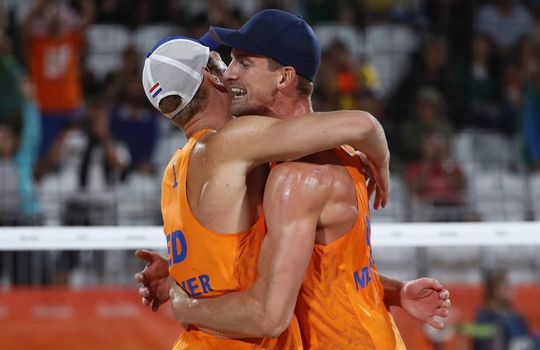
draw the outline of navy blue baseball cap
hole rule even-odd
[[[294,67],[298,74],[310,81],[314,81],[320,64],[321,49],[318,40],[312,29],[303,18],[281,10],[270,9],[258,12],[238,30],[216,27],[211,27],[208,33],[200,39],[213,49],[217,43],[252,53],[270,57],[282,65]]]

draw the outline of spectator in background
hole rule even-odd
[[[110,129],[110,110],[107,105],[100,101],[94,100],[89,105],[87,112],[87,122],[85,130],[87,141],[87,145],[83,153],[83,160],[79,175],[81,188],[91,192],[106,192],[115,187],[122,173],[129,164],[129,156],[126,149],[116,140]]]
[[[168,0],[139,0],[135,2],[128,2],[128,7],[134,11],[131,15],[131,28],[136,28],[147,24],[154,23],[164,22],[167,18],[167,12]]]
[[[351,0],[341,0],[337,1],[333,0],[306,0],[304,6],[305,20],[312,24],[329,22],[334,23],[362,25],[363,23],[363,15],[359,1]]]
[[[378,85],[378,76],[374,67],[364,62],[357,60],[351,55],[347,46],[342,41],[336,40],[322,53],[323,59],[319,71],[317,81],[317,90],[315,95],[322,97],[327,100],[329,110],[342,109],[357,109],[356,102],[356,97],[364,92],[368,90],[372,91],[376,89]]]
[[[111,113],[111,132],[117,140],[123,142],[127,147],[129,151],[131,162],[128,171],[133,170],[149,174],[153,173],[152,162],[153,153],[157,142],[158,122],[153,109],[149,109],[143,89],[141,89],[140,74],[131,75],[126,82],[124,87],[121,91],[118,102],[113,107]]]
[[[403,121],[404,116],[410,116],[414,115],[414,105],[410,102],[415,100],[420,89],[424,87],[429,87],[434,88],[442,95],[442,99],[448,108],[447,112],[449,120],[453,126],[460,112],[460,105],[461,96],[459,90],[458,80],[455,72],[451,70],[448,60],[447,44],[445,40],[439,37],[433,37],[425,42],[420,52],[420,57],[413,57],[412,66],[388,101],[387,106],[387,114],[393,121],[398,122]]]
[[[531,14],[527,8],[520,4],[518,0],[495,0],[494,3],[484,4],[478,11],[475,21],[477,31],[487,34],[495,43],[502,54],[507,56],[514,47],[523,36],[531,34],[534,29],[534,20]]]
[[[12,125],[4,122],[0,122],[0,226],[13,225],[17,225],[21,219],[20,203],[18,171],[14,159],[17,148],[19,130]]]
[[[505,135],[512,137],[516,135],[521,117],[522,113],[524,97],[524,80],[518,68],[514,65],[509,65],[504,68],[500,82],[500,92],[501,106],[498,117],[496,121],[496,130]]]
[[[470,43],[473,31],[473,21],[475,9],[475,4],[478,2],[467,0],[442,0],[438,1],[424,1],[423,4],[426,13],[429,19],[429,31],[434,34],[448,39],[453,58],[459,60],[463,60]]]
[[[25,218],[25,224],[30,224],[33,218],[37,219],[40,209],[34,192],[33,169],[36,159],[41,136],[41,126],[39,113],[33,98],[32,87],[23,70],[11,52],[11,40],[0,30],[0,122],[10,126],[17,125],[15,134],[17,141],[17,146],[15,151],[10,157],[17,169],[17,186],[11,189],[18,192],[20,212]]]
[[[529,336],[528,328],[524,318],[512,307],[512,300],[513,290],[505,272],[501,271],[487,272],[484,277],[484,304],[481,309],[477,312],[475,320],[477,324],[486,325],[490,325],[494,328],[490,336],[482,339],[478,338],[474,340],[473,350],[496,350],[519,349],[531,350],[534,349],[534,342]]]
[[[121,25],[125,26],[131,29],[135,29],[139,26],[151,23],[164,22],[169,18],[170,14],[168,11],[171,1],[165,0],[152,0],[154,1],[144,0],[133,1],[127,0],[94,0],[96,9],[95,23],[103,23]],[[173,13],[178,15],[178,12]]]
[[[534,73],[540,69],[540,55],[538,42],[537,42],[530,36],[524,36],[519,42],[516,48],[516,56],[514,60],[516,63],[521,75],[525,79],[530,78]]]
[[[464,201],[465,179],[461,170],[457,164],[453,161],[449,155],[449,141],[447,135],[435,132],[422,135],[421,139],[422,145],[422,159],[408,165],[405,170],[407,183],[413,198],[418,199],[424,205],[433,207],[440,210],[435,210],[431,218],[432,221],[462,221],[464,218]]]
[[[110,72],[107,76],[103,85],[104,87],[104,97],[108,103],[113,103],[119,100],[122,93],[128,86],[131,79],[134,75],[140,77],[140,54],[134,46],[129,46],[123,51],[121,64],[117,70]]]
[[[25,97],[21,88],[21,82],[23,81],[24,77],[23,69],[17,61],[15,57],[11,52],[11,41],[3,31],[0,31],[0,121],[6,121],[13,118],[20,118],[20,112],[21,112],[25,102]]]
[[[85,123],[75,123],[64,129],[51,147],[51,150],[42,164],[45,169],[39,169],[39,173],[46,173],[49,168],[57,166],[63,159],[64,155],[73,156],[72,153],[76,153],[79,160],[72,176],[77,177],[78,187],[73,196],[66,201],[63,220],[63,225],[100,225],[107,224],[111,225],[116,223],[116,197],[115,190],[122,174],[129,164],[129,154],[126,148],[120,143],[116,141],[110,131],[109,124],[110,109],[103,101],[91,100],[88,105]],[[77,140],[75,148],[72,141]]]
[[[22,31],[31,79],[35,85],[37,98],[42,117],[43,130],[40,151],[40,158],[44,157],[60,132],[69,122],[73,117],[74,113],[83,105],[83,95],[81,77],[80,57],[83,47],[84,29],[93,19],[93,0],[81,0],[83,14],[82,18],[64,3],[57,0],[37,0],[22,24]]]
[[[337,96],[337,109],[354,109],[354,97],[357,91],[362,89],[362,85],[363,83],[360,78],[360,65],[351,55],[347,47],[343,42],[335,41],[329,48],[331,55],[330,57],[333,70],[331,77],[334,80],[330,83],[335,87],[335,92]]]
[[[472,40],[470,58],[461,67],[461,88],[464,93],[464,104],[465,112],[460,122],[460,126],[493,130],[497,130],[500,126],[498,121],[499,111],[498,76],[499,78],[497,54],[489,37],[483,34],[476,34]]]
[[[423,144],[425,136],[434,133],[443,134],[448,138],[452,136],[453,130],[445,115],[445,104],[441,95],[435,88],[425,87],[420,90],[416,99],[416,109],[412,116],[402,123],[400,130],[401,134],[400,141],[401,146],[399,150],[402,160],[407,161],[417,160],[421,158],[424,150]]]
[[[358,6],[356,19],[357,17],[357,21],[360,13],[365,19],[366,25],[374,25],[384,23],[389,23],[393,20],[399,21],[408,19],[408,13],[407,8],[410,3],[398,0],[357,0]]]
[[[525,88],[524,105],[522,115],[522,135],[524,147],[525,158],[531,169],[539,173],[540,169],[540,71],[536,71],[531,80],[526,83]]]
[[[99,23],[114,24],[128,26],[131,17],[130,12],[130,1],[124,0],[96,0],[96,10],[95,23]]]

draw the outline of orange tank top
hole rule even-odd
[[[352,229],[335,241],[327,245],[316,244],[299,295],[295,313],[299,320],[305,349],[406,349],[391,315],[384,304],[384,290],[377,273],[372,253],[369,205],[365,179],[359,158],[341,149],[337,149],[336,153],[354,182],[358,209],[357,220]]]
[[[229,292],[245,290],[255,282],[259,250],[266,231],[263,214],[248,231],[234,234],[220,234],[205,227],[195,218],[188,203],[186,186],[190,154],[197,141],[207,130],[201,130],[190,139],[183,149],[177,150],[166,168],[162,184],[162,198],[161,205],[168,250],[169,273],[184,290],[193,297],[200,298],[218,296]],[[293,318],[291,325],[280,337],[273,339],[259,338],[253,339],[233,340],[210,335],[191,327],[179,337],[174,347],[175,350],[188,349],[301,349],[301,337],[297,319]]]
[[[70,111],[81,107],[82,103],[82,90],[80,60],[80,51],[82,44],[82,36],[78,31],[73,30],[60,37],[50,37],[41,35],[37,35],[32,38],[30,46],[30,69],[31,77],[36,87],[37,100],[42,111],[52,113]]]

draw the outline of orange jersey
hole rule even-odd
[[[367,189],[359,158],[340,149],[336,152],[352,178],[355,186],[358,214],[357,220],[352,229],[337,240],[325,246],[316,244],[299,295],[295,313],[299,320],[305,349],[406,349],[392,318],[383,301],[384,297],[383,287],[378,276],[372,253],[371,244],[370,218]]]
[[[170,274],[183,289],[193,297],[200,298],[216,296],[235,291],[245,290],[255,282],[259,250],[266,231],[263,214],[248,231],[234,234],[220,234],[205,227],[195,218],[188,203],[186,186],[190,154],[197,141],[207,130],[201,130],[190,139],[183,149],[177,150],[166,168],[162,185],[162,212],[164,224],[164,231],[167,241]],[[273,339],[259,338],[255,339],[233,340],[209,335],[196,329],[189,329],[179,337],[174,347],[175,350],[190,349],[301,349],[301,337],[297,319],[293,318],[291,325],[280,337]]]
[[[80,57],[79,53],[82,45],[82,38],[80,32],[73,30],[60,37],[50,37],[41,35],[37,35],[31,39],[30,48],[30,71],[31,77],[36,87],[37,97],[41,110],[47,112],[61,112],[68,111],[79,108],[82,103],[82,89],[80,73]]]

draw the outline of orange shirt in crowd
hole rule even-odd
[[[30,41],[30,71],[31,77],[36,88],[36,93],[40,108],[40,110],[46,113],[58,113],[73,110],[80,107],[82,103],[82,92],[80,58],[80,52],[83,40],[81,34],[78,30],[71,30],[57,37],[40,34],[34,34]]]

